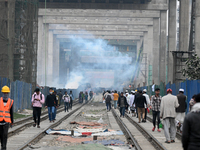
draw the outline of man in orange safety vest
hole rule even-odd
[[[8,86],[4,86],[2,89],[3,96],[0,99],[0,134],[1,146],[1,150],[6,150],[7,140],[9,126],[10,124],[13,125],[13,108],[12,110],[13,103],[13,99],[12,101],[9,97],[10,90]]]

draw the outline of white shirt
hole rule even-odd
[[[150,106],[150,100],[149,96],[145,93],[145,94],[142,95],[145,96],[147,104],[148,105],[144,104],[146,109],[149,104]]]
[[[135,95],[130,95],[129,106],[131,107],[133,104],[135,99]]]

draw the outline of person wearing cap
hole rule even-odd
[[[187,108],[187,103],[186,102],[187,98],[184,94],[184,89],[179,89],[179,94],[177,95],[179,106],[180,107],[176,108],[176,119],[179,123],[179,126],[181,126],[181,123],[182,125],[185,117],[185,113]]]
[[[145,96],[147,104],[145,104],[145,117],[144,118],[146,122],[147,114],[147,108],[148,108],[150,104],[150,99],[148,94],[147,96],[147,90],[145,88],[143,91],[143,96]]]
[[[5,86],[3,87],[1,93],[2,91],[3,95],[0,100],[0,134],[1,146],[1,150],[6,150],[7,141],[8,135],[8,131],[10,123],[12,126],[13,124],[13,102],[15,102],[11,99],[10,98],[10,88],[7,86]]]
[[[41,114],[42,104],[44,104],[45,100],[43,93],[42,95],[39,88],[36,88],[34,94],[32,96],[32,100],[31,100],[33,108],[33,114],[34,122],[33,127],[35,127],[37,123],[37,129],[38,128],[40,128],[40,118]]]
[[[137,108],[139,121],[138,123],[140,123],[141,121],[141,114],[142,116],[142,122],[145,122],[146,122],[144,118],[145,114],[145,103],[147,106],[147,104],[145,96],[144,97],[141,90],[138,91],[139,95],[139,96],[136,97],[135,104]]]
[[[163,97],[162,97],[161,101],[160,116],[162,118],[163,118],[164,131],[166,139],[165,143],[173,143],[175,142],[176,130],[176,126],[175,122],[176,112],[175,110],[179,105],[177,96],[172,95],[172,91],[171,89],[167,89],[167,95]]]
[[[114,99],[113,97],[114,103],[114,109],[118,108],[117,107],[117,103],[119,96],[119,95],[116,90],[113,95]]]
[[[157,129],[158,127],[157,131],[160,132],[162,131],[159,129],[160,119],[160,106],[162,97],[160,95],[160,90],[161,89],[157,88],[155,90],[155,96],[154,94],[151,98],[150,109],[152,109],[153,121],[153,127],[152,131],[155,131],[156,125],[156,117],[157,119]]]
[[[127,100],[128,105],[127,105],[125,109],[127,113],[128,112],[130,115],[130,108],[129,104],[130,100],[130,96],[128,92],[125,94],[125,96]]]
[[[135,91],[131,91],[131,93],[129,103],[129,112],[130,110],[133,118],[133,114],[135,114],[135,108],[134,104],[135,96]]]

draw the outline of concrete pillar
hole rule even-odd
[[[189,23],[190,17],[189,19],[190,12],[189,14],[190,6],[190,0],[180,0],[180,4],[179,19],[180,19],[179,26],[179,51],[188,51],[189,45]],[[199,0],[195,0],[197,1]]]
[[[48,86],[52,86],[53,78],[53,62],[54,64],[53,59],[53,54],[54,56],[53,50],[53,31],[51,30],[49,30],[48,36],[49,34],[48,41],[48,46],[47,61],[47,84]]]
[[[159,84],[160,79],[159,78],[159,58],[160,54],[159,56],[160,50],[159,52],[160,42],[160,19],[158,18],[153,18],[153,61],[152,74],[152,78],[154,82],[154,84]]]
[[[195,8],[196,6],[195,11],[196,9],[195,16],[195,50],[198,56],[200,57],[200,1],[198,0],[196,0],[196,4]]]
[[[159,65],[160,63],[159,75],[160,81],[165,82],[166,80],[166,61],[165,63],[166,57],[166,51],[167,39],[166,35],[167,27],[167,11],[160,11],[160,55],[159,53],[160,58]]]
[[[44,85],[44,80],[45,80],[44,78],[45,70],[44,66],[45,62],[44,56],[45,58],[44,41],[44,32],[43,17],[39,16],[38,19],[38,44],[37,59],[37,83],[40,85]]]
[[[60,58],[59,60],[60,56],[60,45],[59,41],[54,34],[53,39],[53,75],[54,81],[58,83],[59,79],[59,62]]]
[[[176,36],[177,32],[176,29],[177,25],[176,21],[177,17],[176,19],[177,0],[169,0],[169,7],[168,24],[168,58],[167,63],[168,61],[167,65],[168,73],[167,72],[168,78],[168,82],[174,83],[175,82],[175,78],[174,65],[172,52],[169,51],[176,51]]]
[[[146,30],[144,33],[144,42],[143,57],[141,67],[143,71],[144,75],[142,74],[141,73],[141,77],[143,77],[141,83],[142,86],[144,81],[146,86],[147,84],[148,70],[147,69],[148,63],[147,59],[148,59],[149,50],[148,43],[148,33]],[[143,76],[146,75],[146,77]],[[148,58],[145,58],[146,57]]]
[[[153,58],[153,26],[148,26],[148,51],[147,58],[148,64],[147,62],[148,66],[147,64],[147,70],[148,74],[147,72],[148,76],[147,78],[148,82],[147,80],[147,85],[151,85],[152,83],[152,72]]]

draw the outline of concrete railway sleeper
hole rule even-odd
[[[182,134],[178,132],[176,132],[176,138],[180,140],[182,139]],[[153,119],[151,117],[147,116],[147,120],[150,122],[153,122]]]
[[[16,122],[15,125],[16,127],[16,123],[18,127],[15,129],[8,132],[8,138],[12,136],[17,134],[27,128],[33,125],[33,122],[31,121],[33,118],[32,116],[27,118]],[[48,111],[46,111],[42,113],[40,121],[42,122],[43,121],[47,119],[48,117]],[[64,111],[64,106],[61,106],[61,107],[57,109],[57,114],[58,114],[63,111]],[[73,106],[77,105],[79,102],[77,101],[76,100],[73,104]]]
[[[68,118],[73,114],[79,110],[80,110],[80,108],[87,104],[87,103],[85,103],[83,104],[77,108],[65,115],[60,119],[56,121],[56,122],[44,129],[32,138],[29,140],[24,144],[18,148],[18,150],[22,150],[29,146],[29,145],[34,144],[36,143],[46,135],[46,130],[54,128],[61,124],[62,122]],[[94,100],[92,100],[88,102],[89,103],[90,103]]]
[[[111,109],[114,117],[115,117],[115,118],[121,129],[126,137],[128,142],[134,146],[136,150],[142,150],[142,149],[137,142],[138,141],[134,138],[129,130],[120,118],[118,114],[116,113],[114,109]]]
[[[125,114],[125,116],[129,121],[129,122],[137,128],[144,136],[155,148],[155,149],[160,150],[166,150],[166,149],[155,137],[145,130],[145,128],[143,127],[129,116],[130,115]]]

